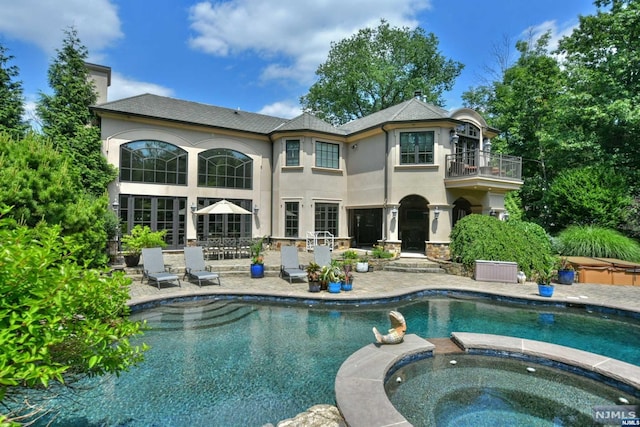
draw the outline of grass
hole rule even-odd
[[[640,262],[640,244],[615,230],[592,226],[570,226],[559,234],[556,240],[557,250],[564,256],[580,256],[602,258],[614,258],[629,261]]]

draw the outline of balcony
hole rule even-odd
[[[459,188],[485,190],[501,189],[506,191],[519,189],[522,184],[522,158],[477,150],[454,154],[446,155],[446,169],[445,184],[446,188]]]

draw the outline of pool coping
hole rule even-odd
[[[411,362],[432,356],[436,345],[414,334],[407,334],[402,343],[394,345],[369,344],[352,354],[341,366],[336,376],[335,385],[336,404],[348,426],[353,427],[396,426],[407,427],[412,426],[396,409],[389,400],[385,390],[384,385],[390,373]],[[555,344],[507,336],[477,333],[453,332],[450,337],[466,352],[472,354],[485,354],[503,357],[524,358],[533,362],[547,364],[561,368],[576,368],[570,370],[575,373],[592,373],[596,376],[611,379],[610,385],[622,385],[634,390],[636,395],[640,394],[640,367],[615,359]]]

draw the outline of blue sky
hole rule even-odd
[[[470,87],[480,84],[489,76],[488,70],[495,69],[495,51],[505,52],[505,40],[510,42],[511,61],[516,59],[515,42],[551,30],[554,43],[578,24],[578,16],[593,14],[596,10],[591,0],[245,0],[210,1],[190,0],[0,0],[0,41],[15,58],[10,64],[18,66],[28,108],[32,108],[40,92],[50,93],[47,81],[47,68],[62,42],[64,29],[74,25],[82,42],[89,50],[89,62],[112,67],[112,82],[109,92],[109,101],[144,93],[150,93],[225,107],[289,118],[300,113],[299,98],[306,93],[313,82],[317,66],[325,61],[332,41],[339,41],[366,27],[376,27],[383,18],[393,26],[421,27],[437,36],[441,53],[449,58],[464,63],[465,67],[453,90],[444,94],[447,110],[461,107],[461,94]]]

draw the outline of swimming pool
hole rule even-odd
[[[409,332],[424,337],[447,337],[452,331],[491,333],[547,341],[613,357],[639,365],[640,321],[574,309],[559,309],[490,302],[485,300],[433,297],[383,304],[339,305],[303,304],[215,299],[163,305],[136,313],[132,317],[139,320],[146,319],[151,329],[142,340],[151,346],[144,363],[119,377],[98,378],[79,384],[88,388],[71,396],[65,395],[51,402],[62,413],[51,425],[194,426],[259,426],[291,417],[317,403],[334,404],[334,380],[341,363],[353,352],[373,341],[372,325],[385,330],[388,326],[388,310],[399,310],[406,318]]]

